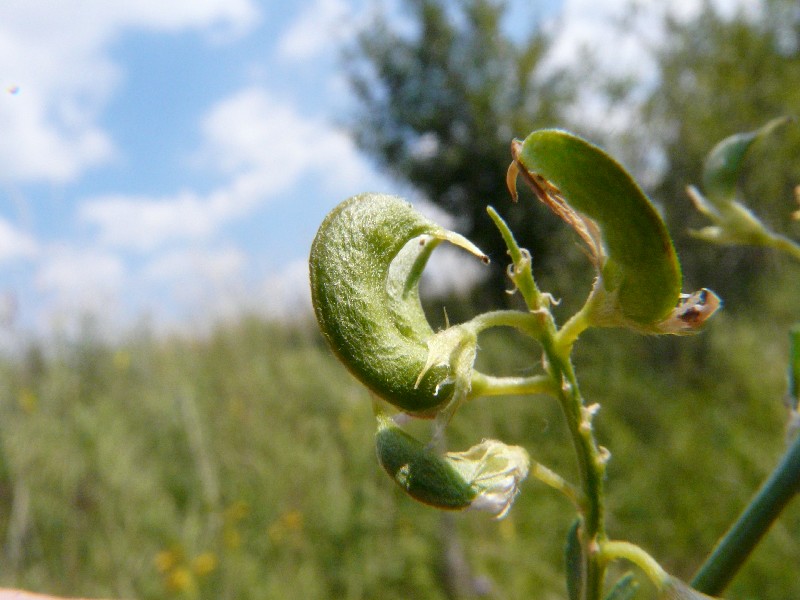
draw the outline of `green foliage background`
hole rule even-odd
[[[449,598],[443,579],[443,523],[439,513],[405,498],[377,466],[372,440],[374,425],[368,394],[337,364],[311,326],[283,326],[247,318],[199,340],[158,340],[144,333],[118,345],[104,345],[89,335],[46,352],[33,346],[24,359],[5,359],[0,370],[0,585],[74,595],[138,598],[295,598],[300,599]],[[784,445],[784,322],[748,321],[725,313],[704,335],[686,339],[646,338],[623,332],[596,331],[580,342],[576,365],[588,400],[602,403],[597,435],[613,453],[608,482],[611,535],[640,543],[679,576],[688,577],[777,459]],[[490,598],[564,598],[562,543],[573,517],[570,505],[546,487],[529,481],[507,520],[495,523],[481,514],[460,514],[454,519],[475,575],[488,578],[494,591]],[[572,452],[556,405],[547,398],[497,398],[475,402],[458,414],[449,431],[451,448],[463,448],[488,435],[525,446],[537,460],[572,475]],[[800,596],[794,565],[800,549],[800,508],[796,503],[781,519],[731,589],[730,598],[776,600]],[[495,372],[521,373],[531,368],[534,347],[501,333],[481,338],[481,367]]]

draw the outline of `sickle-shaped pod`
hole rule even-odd
[[[426,342],[434,335],[420,304],[418,285],[424,267],[433,249],[444,239],[462,247],[488,262],[488,258],[468,240],[431,222],[420,214],[407,202],[398,197],[380,194],[361,194],[345,201],[332,210],[320,227],[312,245],[309,264],[312,301],[319,325],[331,349],[357,378],[379,397],[410,414],[432,418],[451,398],[453,391],[449,364],[427,365],[429,350]]]
[[[595,264],[608,300],[601,314],[596,315],[599,325],[621,325],[652,333],[688,333],[697,329],[719,305],[719,299],[707,289],[688,296],[681,296],[682,274],[670,236],[659,214],[633,179],[622,166],[602,150],[579,137],[561,130],[546,129],[533,132],[523,141],[512,141],[513,161],[509,170],[508,182],[512,195],[516,195],[515,178],[521,174],[540,200],[571,226],[583,239]],[[687,299],[691,300],[691,310],[687,310]]]

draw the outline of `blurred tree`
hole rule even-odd
[[[346,71],[359,105],[349,124],[360,147],[375,158],[390,174],[414,186],[428,199],[458,219],[456,227],[493,257],[493,270],[480,302],[496,302],[504,298],[506,257],[504,244],[485,212],[486,204],[496,205],[525,246],[531,250],[537,267],[543,267],[556,252],[550,238],[562,229],[544,210],[532,216],[529,206],[511,206],[504,176],[510,161],[510,141],[540,127],[562,125],[561,110],[571,96],[571,84],[561,71],[545,73],[539,68],[549,45],[548,37],[534,24],[523,41],[513,41],[502,25],[508,9],[502,0],[407,0],[403,3],[412,27],[381,14],[360,31],[355,45],[346,51]]]
[[[674,235],[684,234],[688,227],[699,227],[705,222],[693,209],[685,192],[687,184],[699,184],[703,158],[717,141],[736,132],[754,129],[776,116],[797,114],[800,107],[800,5],[794,0],[769,0],[757,6],[757,14],[742,11],[730,17],[721,16],[708,1],[696,18],[688,21],[668,19],[666,43],[657,53],[661,81],[653,90],[646,105],[644,119],[651,131],[650,137],[664,149],[666,161],[663,177],[653,194],[664,205]],[[796,124],[785,129],[754,149],[744,181],[744,201],[775,229],[796,236],[800,230],[789,217],[796,208],[793,190],[800,181],[800,128]],[[692,258],[685,264],[693,283],[712,286],[730,300],[750,294],[763,273],[764,257],[775,253],[750,249],[712,248],[706,243],[683,238],[684,254]]]

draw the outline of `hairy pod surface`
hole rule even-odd
[[[415,416],[432,417],[448,402],[453,392],[449,364],[438,364],[425,370],[429,352],[427,342],[434,334],[420,304],[418,285],[423,269],[433,249],[443,240],[448,240],[488,260],[477,248],[460,235],[446,230],[425,218],[403,199],[384,194],[361,194],[345,201],[332,210],[320,227],[312,245],[309,262],[312,301],[319,325],[332,350],[351,372],[374,393],[391,404]]]

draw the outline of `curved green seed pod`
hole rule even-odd
[[[660,216],[630,175],[609,155],[581,138],[560,130],[540,130],[532,133],[522,142],[517,142],[511,147],[515,163],[542,200],[581,235],[600,264],[606,287],[617,290],[619,307],[627,318],[641,324],[649,324],[663,320],[677,304],[681,290],[681,272],[671,239]],[[590,224],[595,223],[598,231]]]
[[[346,200],[331,211],[320,227],[312,245],[309,262],[312,301],[321,330],[333,351],[351,372],[378,396],[397,407],[415,416],[432,417],[449,401],[453,393],[449,364],[428,365],[429,349],[427,343],[434,334],[419,302],[418,285],[423,269],[433,249],[443,240],[459,245],[488,262],[488,257],[462,236],[444,229],[422,216],[407,202],[397,197],[379,194],[362,194]]]
[[[738,192],[737,185],[745,159],[753,144],[769,135],[792,118],[782,117],[770,121],[757,130],[735,134],[724,139],[714,146],[705,160],[703,172],[703,192],[692,186],[687,187],[687,193],[697,209],[713,223],[697,231],[690,232],[696,237],[717,243],[754,245],[759,246],[771,246],[783,249],[795,246],[792,242],[770,231],[749,208],[737,200]],[[797,253],[793,247],[792,252]]]
[[[626,325],[642,331],[656,333],[685,333],[695,330],[719,305],[713,292],[702,291],[703,310],[698,310],[698,303],[693,301],[691,311],[687,311],[685,299],[680,296],[682,279],[680,267],[670,236],[660,216],[641,189],[623,167],[602,150],[579,137],[561,130],[548,129],[533,132],[523,141],[515,140],[512,144],[513,161],[508,174],[509,188],[516,199],[516,176],[521,174],[540,200],[575,230],[582,238],[597,269],[607,300],[600,314],[595,315],[599,325]]]

